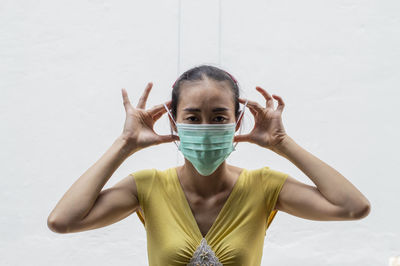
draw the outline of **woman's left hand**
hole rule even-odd
[[[247,106],[254,117],[255,123],[254,127],[250,133],[242,135],[238,135],[234,137],[234,142],[248,142],[260,145],[260,146],[271,149],[275,148],[287,135],[283,126],[281,115],[285,105],[281,97],[274,94],[271,95],[266,91],[257,85],[256,90],[262,94],[266,100],[266,107],[264,108],[257,102],[248,100]],[[274,111],[274,103],[273,98],[278,101],[278,106]],[[247,101],[245,100],[247,99],[239,98],[239,102],[243,104]]]

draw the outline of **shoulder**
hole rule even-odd
[[[263,174],[265,177],[265,172],[264,174],[265,169],[263,168],[267,168],[269,167],[265,167],[254,169],[244,168],[236,167],[238,166],[229,165],[230,172],[231,172],[233,176],[243,176],[242,179],[250,179],[247,181],[259,181],[259,180]]]
[[[246,169],[248,174],[247,175],[251,182],[252,183],[266,190],[272,189],[279,188],[284,184],[289,175],[287,173],[271,168],[268,166],[263,166],[265,167],[261,167],[254,169]]]
[[[149,180],[150,179],[154,179],[154,178],[157,174],[157,172],[158,170],[154,168],[151,168],[147,169],[143,169],[135,171],[129,174],[134,178],[134,180],[137,182],[145,182]]]
[[[154,185],[164,183],[169,181],[174,173],[175,168],[171,168],[163,169],[149,168],[135,171],[129,174],[133,177],[133,178],[137,186],[139,187],[139,186],[143,189],[146,187],[153,187]]]
[[[288,176],[290,176],[286,173],[266,166],[259,169],[257,170],[260,171],[261,178],[268,180],[270,182],[280,182],[285,181]]]

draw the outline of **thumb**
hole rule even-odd
[[[180,140],[178,135],[173,135],[169,134],[171,135],[158,135],[158,144],[165,143],[169,142],[178,141]]]
[[[233,142],[250,142],[251,139],[251,135],[249,134],[245,134],[241,135],[238,135],[234,136]]]

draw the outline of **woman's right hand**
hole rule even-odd
[[[166,111],[166,110],[162,104],[157,105],[148,110],[145,110],[147,98],[154,83],[149,82],[146,87],[135,109],[130,103],[127,92],[123,87],[122,92],[123,102],[126,113],[126,118],[123,132],[121,136],[123,139],[128,141],[134,152],[147,147],[164,143],[171,142],[175,140],[179,140],[179,137],[175,135],[159,135],[154,131],[153,127],[155,123]],[[169,109],[170,108],[171,100],[165,103]]]

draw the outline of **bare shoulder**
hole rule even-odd
[[[246,169],[232,165],[227,165],[229,170],[236,176],[239,176],[242,172],[242,171]]]

